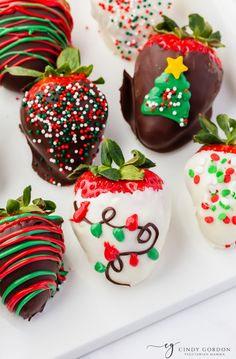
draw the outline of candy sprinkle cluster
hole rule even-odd
[[[194,168],[190,168],[187,173],[197,187],[203,180],[206,187],[206,191],[203,202],[201,204],[204,220],[207,224],[211,224],[216,221],[220,221],[225,224],[231,224],[236,225],[236,159],[231,155],[227,155],[221,152],[217,153],[211,153],[209,162],[205,157],[199,157],[198,165]],[[201,155],[204,152],[200,152]],[[205,171],[207,172],[207,177],[205,172]]]
[[[108,105],[105,97],[95,84],[89,82],[69,81],[61,79],[57,84],[52,82],[39,87],[38,91],[32,91],[26,92],[23,101],[23,106],[27,113],[25,124],[27,135],[34,147],[38,148],[43,157],[45,157],[44,152],[48,155],[47,162],[57,166],[61,174],[66,176],[70,173],[82,162],[88,162],[96,152],[96,146],[101,140],[105,126],[108,113]],[[59,185],[52,177],[49,182]]]
[[[160,19],[160,17],[165,9],[169,9],[171,7],[172,3],[166,0],[161,1],[155,0],[139,0],[135,1],[131,0],[105,0],[96,2],[99,7],[104,17],[104,12],[107,16],[107,26],[115,46],[116,50],[120,55],[123,58],[127,60],[132,60],[143,47],[149,36],[152,32],[152,28]]]

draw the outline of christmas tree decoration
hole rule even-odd
[[[188,18],[184,26],[180,26],[172,19],[163,14],[163,21],[157,24],[154,29],[155,33],[151,35],[137,57],[133,77],[124,70],[123,83],[120,89],[120,100],[123,116],[140,142],[148,148],[160,153],[170,152],[179,148],[192,140],[193,136],[200,128],[198,118],[199,112],[210,119],[212,113],[214,101],[220,90],[223,77],[223,69],[221,61],[215,49],[223,47],[220,32],[213,29],[211,25],[200,14],[192,13]]]
[[[166,69],[165,68],[165,73],[171,74],[177,79],[179,79],[180,75],[184,72],[188,71],[188,67],[183,64],[183,56],[179,56],[179,57],[175,59],[168,57],[167,60],[168,65]]]
[[[179,56],[177,59],[167,58],[168,65],[162,74],[156,78],[154,83],[155,85],[145,97],[140,111],[145,115],[149,115],[153,116],[158,115],[171,119],[180,124],[180,127],[185,127],[188,123],[188,119],[190,108],[190,103],[191,93],[189,89],[190,88],[190,84],[183,73],[189,69],[183,64],[183,57]]]

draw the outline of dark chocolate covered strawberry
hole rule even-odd
[[[50,65],[54,66],[61,51],[71,45],[71,33],[73,26],[73,22],[69,5],[66,0],[0,0],[0,83],[4,86],[12,90],[21,90],[32,81],[32,78],[23,75],[16,78],[5,71],[5,67],[17,66],[21,66],[35,70],[43,71],[46,65]]]
[[[217,116],[217,125],[201,115],[200,122],[202,129],[194,137],[194,141],[202,145],[198,152],[193,155],[186,165],[185,173],[186,183],[193,200],[200,229],[208,241],[216,247],[224,249],[225,248],[235,247],[236,243],[235,237],[236,235],[236,120],[228,117],[227,115],[222,114]],[[220,136],[219,129],[225,133],[225,139]]]
[[[156,26],[156,34],[152,35],[139,55],[136,61],[134,77],[132,79],[125,71],[121,93],[121,106],[124,117],[138,138],[145,146],[158,152],[166,152],[176,149],[189,141],[199,128],[198,115],[201,113],[210,117],[214,100],[220,90],[223,74],[222,64],[214,49],[222,46],[220,32],[214,32],[209,24],[199,14],[191,14],[189,18],[189,25],[181,28],[172,20],[163,15],[164,22]]]
[[[0,209],[0,295],[2,299],[2,303],[6,305],[9,310],[26,319],[30,319],[36,314],[43,310],[49,298],[53,297],[58,289],[58,285],[64,281],[66,273],[63,268],[63,263],[62,259],[65,248],[63,233],[61,227],[63,220],[60,216],[52,215],[56,207],[54,203],[40,198],[36,199],[31,202],[31,187],[29,186],[24,191],[23,196],[15,200],[8,200],[6,209]]]
[[[38,77],[37,81],[25,94],[22,105],[21,114],[21,128],[26,137],[32,151],[33,157],[32,165],[34,170],[45,180],[53,184],[60,185],[66,185],[73,182],[66,177],[81,163],[91,164],[97,152],[105,127],[108,114],[108,106],[107,101],[104,95],[97,86],[98,83],[104,83],[102,77],[96,81],[89,81],[88,76],[92,73],[93,66],[80,66],[80,55],[78,50],[73,48],[68,48],[62,52],[57,61],[57,68],[47,67],[43,73],[23,69],[15,67],[7,69],[9,72],[16,75],[22,73]]]
[[[75,186],[74,209],[72,220],[73,229],[89,260],[93,265],[95,271],[104,275],[105,279],[114,284],[119,285],[131,286],[140,282],[149,276],[151,272],[158,264],[158,260],[165,242],[170,219],[171,211],[170,197],[165,184],[159,176],[149,169],[156,165],[137,150],[132,151],[134,157],[126,162],[120,148],[115,142],[109,139],[105,139],[102,144],[101,151],[101,166],[92,166],[80,165],[72,176],[79,177]]]

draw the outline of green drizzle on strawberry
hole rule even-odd
[[[44,200],[40,198],[33,200],[31,205],[31,185],[25,188],[22,196],[15,200],[12,199],[7,201],[6,209],[1,209],[0,228],[0,294],[2,298],[2,303],[5,304],[9,311],[29,320],[36,314],[43,310],[48,299],[54,296],[57,291],[59,286],[65,279],[67,273],[64,269],[63,256],[65,249],[63,233],[61,226],[63,222],[63,218],[55,215],[49,215],[55,210],[56,206],[54,202]]]

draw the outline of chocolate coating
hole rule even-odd
[[[39,260],[25,265],[15,270],[3,278],[0,282],[0,296],[16,281],[25,276],[38,271],[49,271],[54,273],[57,275],[60,269],[59,262],[48,260]],[[51,295],[49,290],[45,290],[39,293],[24,305],[19,315],[25,319],[31,319],[36,313],[42,312],[47,302]],[[48,225],[45,221],[38,218],[39,219],[28,219],[24,220],[19,223],[11,222],[11,224],[6,230],[3,225],[0,226],[0,243],[3,238],[8,235],[24,229]],[[32,285],[46,280],[55,280],[53,276],[49,275],[41,275],[40,277],[32,278],[19,285],[14,289],[10,293],[6,298],[5,303],[7,306],[10,300],[21,291],[26,290]],[[8,261],[20,255],[27,250],[24,248],[10,255],[6,256],[2,259],[0,259],[0,269]],[[63,235],[53,232],[47,233],[47,238],[52,238],[64,243]],[[41,255],[55,255],[49,250],[42,250],[38,244],[38,250],[34,251],[33,256]],[[34,237],[38,238],[38,233],[29,235],[25,240],[19,243],[22,244],[32,241]],[[63,221],[61,218],[50,222],[52,226],[56,225],[60,227]],[[62,281],[57,277],[56,283],[57,287]],[[10,250],[14,248],[14,244],[7,247]],[[41,240],[44,241],[43,234]],[[26,254],[24,258],[28,258]],[[9,269],[8,265],[7,269]]]
[[[44,72],[46,66],[50,65],[54,66],[57,58],[61,51],[71,43],[71,34],[73,23],[69,10],[68,4],[62,0],[47,0],[41,1],[35,0],[17,1],[3,0],[0,3],[0,23],[1,29],[0,38],[0,49],[2,53],[0,55],[0,80],[2,85],[7,88],[14,91],[20,91],[35,80],[34,78],[25,76],[13,76],[8,73],[4,73],[4,67],[20,66],[39,71]]]
[[[73,184],[76,180],[68,178],[70,173],[81,164],[91,164],[98,151],[98,147],[105,129],[106,122],[108,114],[108,105],[105,97],[98,88],[87,80],[83,81],[79,79],[79,75],[73,75],[70,82],[65,77],[48,80],[42,86],[37,84],[29,91],[27,97],[29,104],[23,105],[21,109],[21,123],[20,127],[27,140],[32,152],[32,167],[40,177],[50,183],[63,186]],[[80,106],[77,105],[72,93],[69,99],[69,104],[63,101],[60,93],[55,91],[59,84],[63,90],[63,96],[70,95],[70,90],[65,87],[69,84],[72,86],[78,86],[76,91],[80,91]],[[41,97],[40,106],[32,114],[31,101],[37,106],[36,101],[37,96]],[[44,92],[46,86],[50,86],[50,91],[55,93],[53,99]],[[39,110],[43,109],[50,105],[50,110],[41,111],[45,119],[39,118]],[[54,109],[55,104],[59,110],[56,115],[50,116],[50,114]],[[93,95],[88,91],[92,91]],[[60,145],[56,145],[59,141]]]
[[[223,71],[218,64],[213,61],[208,53],[192,52],[191,51],[184,55],[180,52],[169,50],[165,50],[156,43],[150,47],[146,47],[139,55],[136,61],[134,76],[132,79],[125,71],[121,90],[121,106],[124,118],[130,125],[133,131],[141,142],[147,147],[158,152],[169,152],[182,146],[192,139],[193,135],[200,129],[198,118],[199,113],[210,117],[212,113],[212,108],[213,102],[219,91],[222,83]],[[189,122],[187,126],[183,128],[170,119],[159,116],[144,116],[141,111],[141,106],[145,97],[153,87],[155,78],[161,75],[167,66],[167,57],[177,58],[179,56],[184,56],[184,64],[189,68],[185,75],[190,84],[191,97],[190,104]]]

